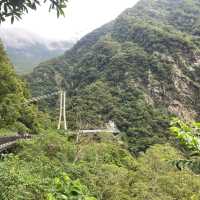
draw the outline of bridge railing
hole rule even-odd
[[[27,139],[31,138],[31,135],[25,134],[23,135],[9,136],[0,137],[0,145],[5,144],[7,143],[16,141],[22,139]]]

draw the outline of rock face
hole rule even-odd
[[[199,97],[200,93],[200,6],[199,0],[141,0],[136,6],[123,12],[117,19],[87,35],[78,42],[72,49],[67,52],[62,57],[40,64],[28,78],[31,87],[34,95],[45,93],[45,92],[55,90],[60,87],[56,82],[56,75],[61,74],[64,80],[63,83],[68,90],[70,96],[73,100],[74,104],[73,108],[69,106],[69,112],[72,116],[76,109],[82,112],[83,121],[92,124],[99,123],[114,118],[119,128],[127,133],[128,136],[147,137],[148,143],[152,143],[149,136],[155,137],[156,133],[166,129],[165,117],[174,114],[188,120],[198,118],[200,109]]]

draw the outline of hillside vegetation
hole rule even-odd
[[[24,81],[17,76],[12,65],[5,52],[2,43],[0,43],[0,129],[4,128],[5,129],[12,129],[11,134],[14,130],[15,134],[17,131],[22,132],[26,132],[37,133],[42,125],[39,124],[39,120],[42,119],[43,114],[39,112],[35,106],[24,105],[24,101],[30,96],[28,90]],[[6,132],[8,131],[3,131]]]
[[[47,100],[43,100],[39,103],[26,104],[25,100],[31,96],[24,80],[17,76],[1,44],[0,45],[0,135],[15,135],[17,131],[21,133],[33,133],[29,140],[19,141],[10,149],[0,153],[0,200],[200,200],[200,139],[200,123],[190,121],[198,118],[199,111],[200,61],[200,3],[196,0],[141,0],[136,6],[125,11],[115,20],[94,31],[83,38],[70,50],[60,57],[41,63],[33,72],[25,77],[31,90],[32,96],[37,96],[57,91],[62,87],[67,92],[67,131],[55,130],[58,116],[58,103],[57,96],[52,96]],[[121,132],[117,134],[105,133],[83,134],[79,129],[86,129],[103,128],[109,120],[114,121]]]
[[[199,2],[194,0],[142,0],[136,6],[125,11],[115,20],[94,31],[83,38],[70,50],[66,52],[63,56],[40,64],[28,78],[32,92],[34,96],[59,89],[62,79],[62,85],[68,92],[68,117],[69,127],[73,129],[77,126],[75,122],[78,114],[84,127],[98,127],[110,119],[114,120],[122,132],[125,132],[130,144],[130,149],[134,152],[143,151],[151,145],[156,143],[165,142],[168,137],[167,129],[169,116],[173,115],[177,115],[187,120],[191,120],[198,117],[199,109],[199,86],[200,81],[199,76],[200,68],[199,55],[200,57],[199,44],[200,6]],[[49,102],[49,109],[55,108],[55,99]]]
[[[128,152],[124,146],[120,146],[117,140],[112,135],[104,134],[97,136],[100,138],[86,137],[82,137],[80,145],[75,145],[73,138],[61,135],[57,132],[48,131],[29,142],[20,143],[17,150],[17,155],[13,155],[6,158],[0,166],[0,198],[3,200],[25,200],[29,199],[33,200],[37,199],[44,200],[118,200],[162,200],[160,199],[171,200],[175,199],[184,200],[198,200],[200,197],[200,182],[199,177],[186,170],[181,172],[175,169],[168,161],[182,158],[181,153],[168,144],[162,145],[156,145],[152,147],[143,155],[136,159]]]

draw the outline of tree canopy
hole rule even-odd
[[[46,3],[49,3],[49,12],[53,10],[55,10],[57,14],[57,17],[62,16],[60,15],[64,16],[64,12],[63,9],[66,8],[68,0],[43,0],[45,1],[37,0],[4,0],[0,1],[0,24],[8,18],[12,19],[11,20],[11,23],[13,23],[15,19],[20,20],[23,14],[30,12],[28,11],[31,10],[35,10],[40,6]]]

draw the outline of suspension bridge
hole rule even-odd
[[[66,91],[62,90],[58,90],[60,91],[55,92],[40,96],[31,98],[31,99],[25,101],[25,104],[29,104],[35,102],[37,102],[41,100],[50,98],[53,96],[58,96],[59,98],[59,103],[60,101],[59,108],[59,115],[57,129],[61,129],[62,128],[65,130],[67,130],[66,112]],[[109,121],[106,125],[106,128],[104,129],[85,130],[80,130],[81,133],[94,133],[103,132],[118,133],[119,131],[116,126],[114,122],[113,121]]]
[[[36,97],[26,100],[25,101],[23,104],[27,105],[32,103],[40,101],[44,99],[48,99],[52,97],[53,96],[58,96],[59,100],[59,113],[57,129],[59,130],[62,129],[67,130],[66,111],[66,91],[62,90],[61,90],[54,92],[44,95]],[[20,140],[24,140],[31,139],[31,135],[26,134],[20,135],[15,134],[17,135],[13,136],[6,137],[0,137],[0,153],[12,147]],[[119,133],[119,131],[113,121],[109,121],[106,125],[106,128],[104,129],[84,130],[80,130],[79,129],[78,134],[88,134],[104,132],[113,133]]]

